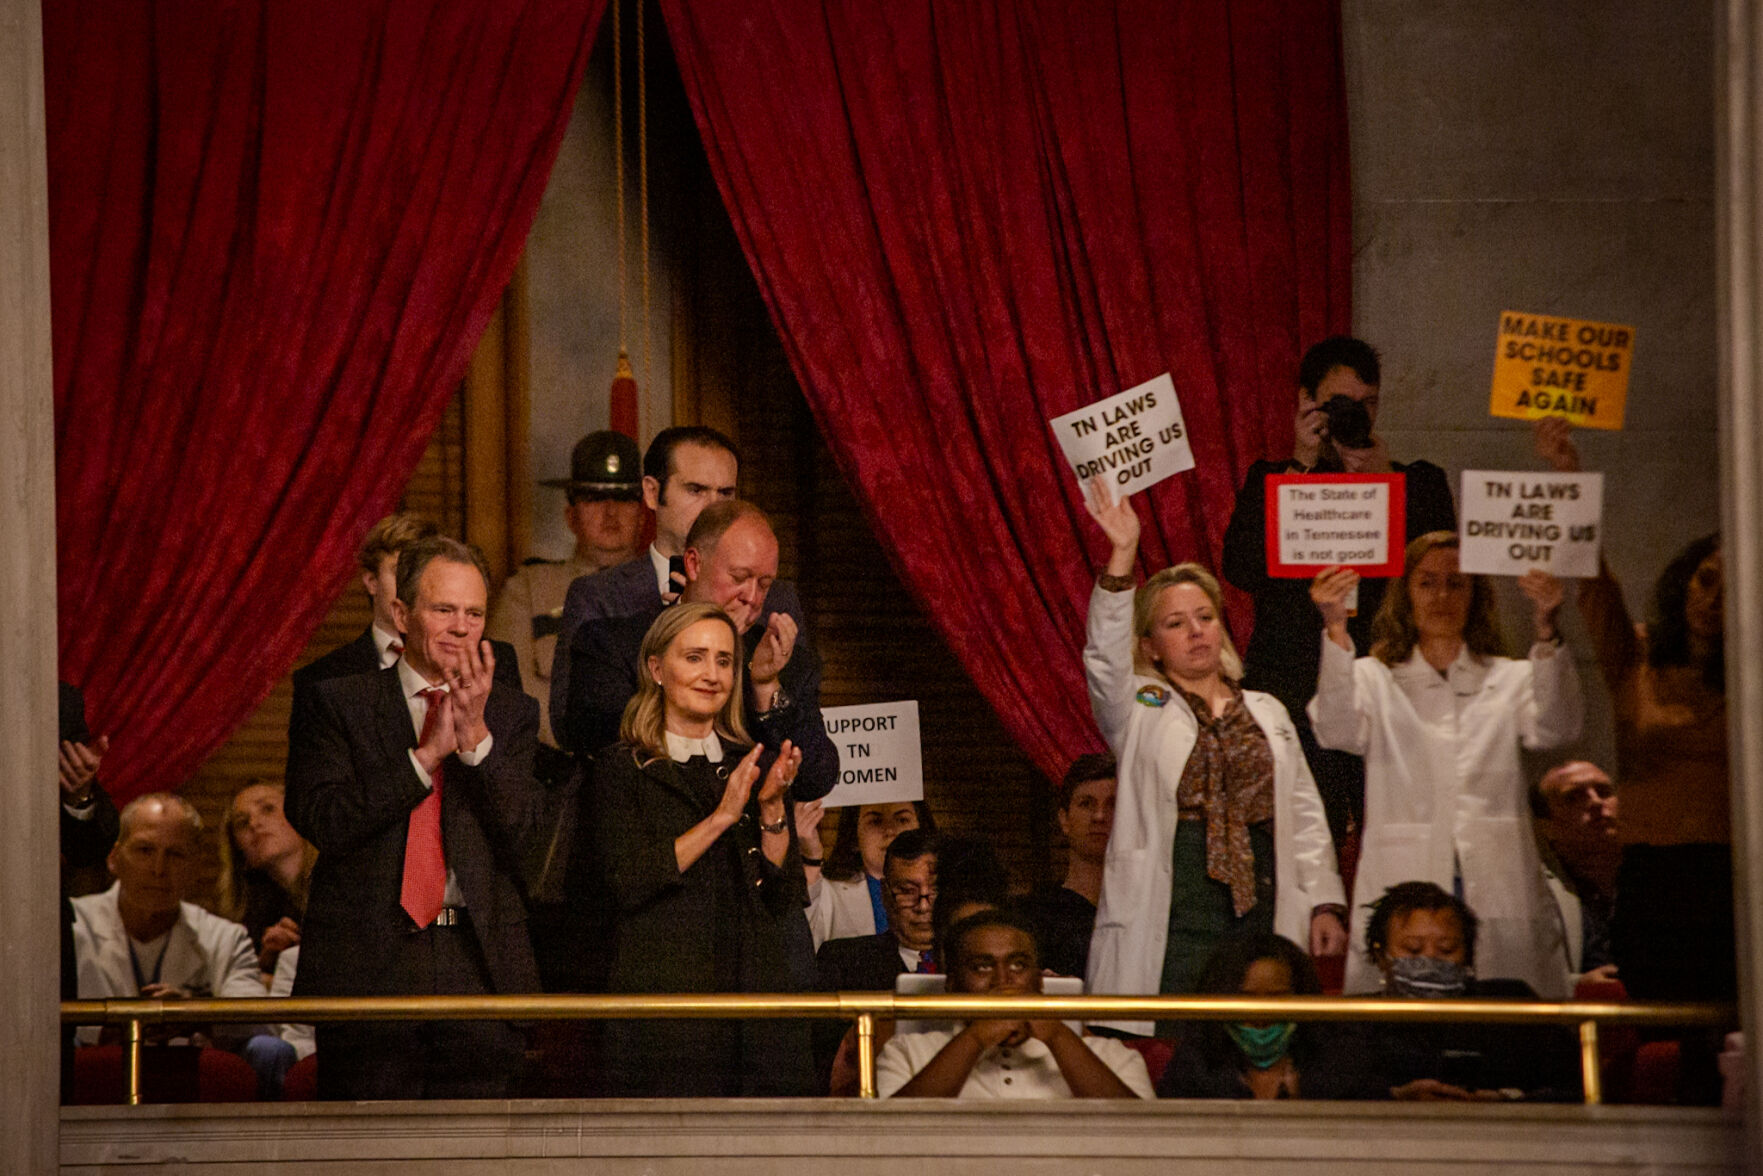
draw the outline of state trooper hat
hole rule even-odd
[[[616,431],[602,430],[587,435],[576,444],[572,453],[570,477],[540,480],[540,485],[564,489],[572,494],[635,500],[641,497],[641,475],[639,450],[634,440]]]

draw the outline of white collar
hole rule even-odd
[[[657,586],[659,595],[665,596],[669,590],[669,558],[661,553],[653,543],[648,548],[649,558],[656,577]]]
[[[402,645],[402,639],[398,634],[389,632],[379,627],[377,623],[370,626],[371,633],[379,663],[382,668],[387,664],[386,659],[390,646],[394,644]]]
[[[450,688],[445,682],[437,686],[430,683],[410,665],[405,656],[401,655],[395,664],[404,696],[408,702],[423,691],[430,689],[440,689],[447,692]]]
[[[704,738],[687,737],[668,731],[665,735],[669,757],[676,762],[684,762],[695,756],[703,755],[709,762],[716,763],[722,762],[723,754],[720,742],[714,731]]]

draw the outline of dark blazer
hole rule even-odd
[[[379,945],[414,929],[400,902],[408,815],[427,795],[407,752],[418,743],[395,667],[316,683],[291,738],[285,804],[288,821],[319,850],[304,920],[297,995],[393,994],[423,990],[417,978],[393,974]],[[537,702],[497,682],[486,701],[485,719],[495,740],[487,758],[475,768],[452,756],[443,764],[442,833],[448,866],[455,872],[496,992],[538,991],[519,881],[519,860],[540,827],[543,791],[533,775],[538,719]]]
[[[819,949],[816,959],[819,987],[824,991],[893,991],[896,977],[908,970],[900,956],[898,941],[892,930],[874,935],[827,940]]]
[[[571,702],[572,642],[577,629],[585,622],[644,616],[651,621],[663,606],[648,548],[636,558],[573,581],[567,592],[553,656],[550,705],[551,729],[565,748],[572,748],[570,726],[566,719]],[[616,721],[610,737],[593,743],[585,749],[586,754],[617,740]]]
[[[799,802],[826,796],[838,780],[838,751],[826,732],[820,709],[821,660],[809,636],[794,583],[778,580],[770,587],[763,616],[743,636],[744,659],[749,661],[773,614],[786,613],[797,623],[798,635],[791,658],[778,680],[790,703],[764,715],[757,714],[750,683],[746,686],[745,717],[749,734],[767,748],[766,765],[785,739],[791,740],[804,754],[791,794]],[[654,593],[642,608],[625,615],[584,620],[573,632],[567,727],[573,748],[590,754],[617,741],[623,711],[637,689],[639,652],[643,638],[664,607]]]
[[[684,767],[666,759],[639,765],[630,747],[619,744],[595,758],[588,793],[590,825],[616,914],[608,988],[615,992],[774,992],[792,989],[786,947],[788,922],[802,920],[807,888],[793,837],[782,866],[774,866],[762,853],[756,799],[739,821],[683,872],[678,869],[674,840],[714,811],[726,773],[742,756],[739,747],[725,747],[723,764]],[[608,1068],[615,1093],[680,1096],[808,1094],[812,1081],[807,1026],[798,1022],[646,1022],[611,1022],[607,1036]]]

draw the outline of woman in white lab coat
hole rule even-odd
[[[1481,921],[1478,969],[1484,976],[1525,980],[1543,998],[1562,999],[1568,992],[1560,923],[1553,910],[1532,831],[1519,746],[1537,750],[1560,747],[1579,738],[1584,709],[1572,657],[1561,645],[1555,620],[1565,595],[1560,581],[1535,569],[1518,580],[1534,608],[1536,641],[1527,660],[1510,660],[1503,653],[1489,580],[1459,572],[1457,535],[1433,531],[1408,545],[1402,580],[1387,593],[1374,623],[1371,656],[1356,659],[1347,627],[1347,599],[1358,578],[1350,569],[1330,568],[1316,578],[1311,592],[1325,623],[1318,690],[1308,709],[1320,744],[1363,756],[1366,762],[1366,810],[1363,846],[1354,888],[1352,942],[1362,948],[1364,911],[1392,885],[1419,879],[1459,893]],[[1346,992],[1375,992],[1379,978],[1368,956],[1349,953]]]
[[[1191,992],[1212,950],[1230,936],[1276,932],[1324,956],[1346,950],[1342,888],[1324,811],[1289,715],[1273,696],[1240,689],[1241,663],[1225,630],[1217,580],[1193,563],[1163,570],[1133,592],[1140,524],[1129,500],[1115,500],[1105,481],[1094,481],[1088,507],[1113,544],[1110,559],[1091,597],[1085,664],[1093,712],[1120,769],[1116,815],[1106,855],[1087,978],[1090,993]],[[1128,1023],[1119,1028],[1149,1033],[1150,1023]]]

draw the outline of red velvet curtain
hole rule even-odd
[[[286,671],[336,594],[363,531],[398,500],[516,263],[567,121],[605,0],[211,2],[44,5],[57,447],[61,674],[85,689],[92,728],[113,738],[104,778],[119,798],[178,783],[239,724]]]
[[[1351,210],[1338,12],[1334,0],[1243,0],[1176,4],[1127,0],[727,0],[714,4],[660,0],[715,177],[817,421],[903,579],[1009,729],[1044,772],[1059,774],[1074,754],[1098,746],[1079,664],[1087,597],[1104,550],[1046,420],[1170,370],[1199,466],[1141,495],[1149,566],[1190,558],[1214,564],[1240,477],[1253,459],[1289,450],[1297,361],[1304,346],[1349,324]]]

